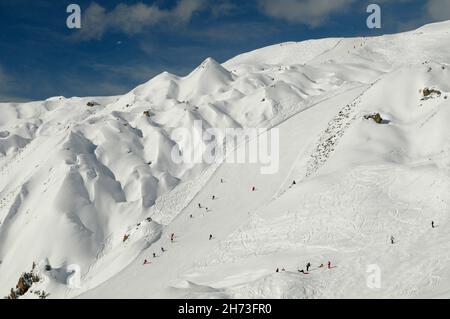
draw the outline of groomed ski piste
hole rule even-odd
[[[441,22],[406,33],[377,37],[328,39],[285,43],[243,54],[221,64],[210,58],[185,77],[164,73],[122,96],[77,98],[54,97],[37,103],[0,103],[0,297],[11,295],[23,273],[31,272],[39,278],[19,298],[239,298],[450,298],[450,99],[450,22]],[[279,168],[272,174],[261,174],[262,163],[175,163],[171,152],[178,142],[171,135],[176,128],[193,128],[195,121],[202,121],[204,128],[263,128],[279,134]],[[364,118],[379,113],[382,122]],[[299,273],[308,263],[312,264],[307,274]],[[241,143],[228,157],[248,145]],[[196,152],[197,148],[182,151]]]

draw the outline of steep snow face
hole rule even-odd
[[[329,39],[276,45],[241,55],[221,65],[210,58],[184,78],[164,72],[121,97],[57,98],[24,104],[0,103],[0,293],[7,295],[22,273],[30,270],[34,261],[41,281],[32,288],[49,292],[51,298],[94,297],[180,297],[283,298],[447,296],[450,285],[448,245],[450,164],[450,132],[448,128],[450,80],[449,21],[424,27],[412,32],[373,38]],[[178,128],[201,131],[209,128],[245,128],[256,127],[279,132],[280,165],[275,174],[262,175],[259,164],[174,162],[173,149],[200,157],[205,148],[188,146],[189,133],[174,136]],[[375,265],[381,272],[381,288],[371,290],[367,283],[367,269]],[[309,275],[298,272],[308,261],[314,265]],[[379,112],[381,123],[363,117]],[[332,260],[332,269],[318,266]],[[435,93],[425,94],[424,88],[435,89]],[[395,246],[389,243],[389,236],[395,236]],[[23,298],[38,297],[29,292]],[[242,142],[236,152],[247,146]],[[431,229],[431,220],[439,226]],[[152,261],[143,266],[144,259]]]

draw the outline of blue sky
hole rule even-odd
[[[343,37],[389,33],[413,29],[427,23],[450,18],[450,0],[287,0],[154,0],[129,1],[121,0],[96,1],[80,0],[0,0],[0,101],[18,101],[42,99],[52,96],[79,96],[123,94],[164,70],[180,75],[186,74],[209,56],[221,63],[238,54],[275,43],[327,37]],[[378,3],[382,9],[382,30],[369,30],[366,25],[367,14],[366,9],[369,3]],[[78,4],[82,11],[82,29],[71,30],[66,27],[66,7],[72,3]]]

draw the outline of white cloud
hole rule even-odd
[[[140,32],[149,27],[162,23],[169,23],[172,25],[182,25],[188,23],[196,12],[204,10],[206,6],[206,0],[180,0],[175,7],[170,10],[161,9],[155,5],[148,5],[141,3],[130,5],[122,3],[118,4],[114,9],[109,12],[104,8],[95,2],[91,3],[87,9],[82,12],[82,26],[80,30],[77,34],[77,38],[82,40],[101,39],[105,32],[110,29],[130,34],[135,34]]]
[[[229,15],[238,10],[238,6],[227,0],[219,0],[221,1],[216,1],[215,0],[214,5],[210,6],[211,11],[213,15],[213,16],[217,17],[218,16],[222,16]]]
[[[169,13],[169,16],[174,17],[176,19],[175,21],[183,23],[188,23],[191,19],[193,14],[198,11],[205,9],[206,3],[206,1],[202,0],[181,0],[177,5],[172,12]]]
[[[106,18],[107,17],[105,9],[96,3],[92,3],[82,14],[82,27],[80,31],[77,35],[79,38],[88,39],[97,39],[101,38],[107,27],[107,23]]]
[[[440,21],[450,19],[450,1],[448,0],[428,0],[427,6],[427,10],[430,17],[434,20]]]
[[[258,4],[261,11],[265,14],[272,17],[289,21],[290,22],[296,22],[315,27],[319,26],[326,22],[331,14],[344,11],[346,9],[357,0],[282,0],[278,1],[268,0],[258,0]]]
[[[397,15],[393,12],[384,11],[384,15],[388,16],[383,20],[389,22],[391,26],[396,27],[397,31],[401,32],[414,30],[427,24],[450,19],[450,0],[424,0],[421,4],[420,8],[415,11],[412,15],[412,18],[404,20],[399,20]],[[378,0],[380,4],[401,2],[404,6],[404,10],[408,10],[407,6],[408,6],[410,2],[414,2],[414,0]]]

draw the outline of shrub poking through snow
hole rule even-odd
[[[90,101],[85,104],[89,107],[93,107],[98,105],[100,104],[94,101]]]
[[[31,271],[22,274],[19,279],[15,289],[11,287],[10,294],[4,298],[7,299],[17,299],[21,296],[25,295],[30,289],[34,283],[36,283],[40,281],[40,277],[36,274],[34,273],[35,265],[33,262],[33,267]]]
[[[375,114],[363,116],[365,117],[363,118],[367,120],[370,119],[374,120],[377,124],[381,124],[383,120],[380,114],[378,113]]]
[[[431,98],[435,96],[441,96],[441,91],[435,89],[425,88],[422,91],[423,98],[421,99],[424,100]]]
[[[129,238],[130,236],[126,234],[125,236],[124,234],[123,241],[124,242],[126,242]]]
[[[143,114],[144,116],[149,117],[150,117],[150,112],[148,111],[144,111]]]

